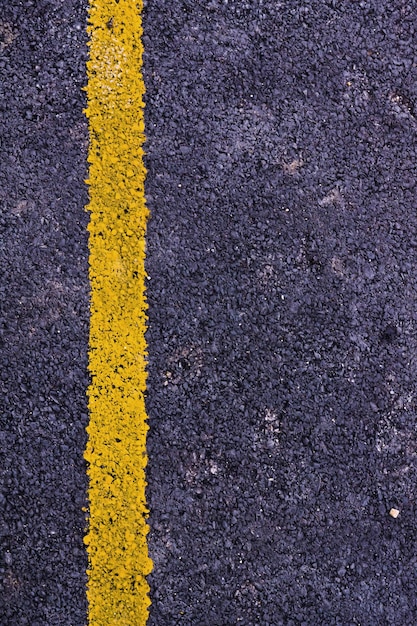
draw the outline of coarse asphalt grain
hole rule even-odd
[[[416,189],[417,75],[417,3],[403,0],[332,1],[147,0],[144,19],[147,155],[147,200],[152,216],[148,229],[149,373],[148,497],[151,510],[149,547],[155,570],[150,577],[152,604],[149,626],[309,625],[401,625],[417,623],[416,483],[417,241]],[[391,507],[401,510],[397,520],[389,516]]]
[[[80,0],[36,1],[1,0],[0,5],[0,135],[1,149],[0,174],[0,626],[83,626],[86,620],[85,573],[87,562],[83,541],[87,482],[83,457],[87,419],[87,357],[89,301],[87,238],[86,187],[87,124],[83,114],[86,52],[86,4]]]
[[[150,626],[400,625],[417,623],[416,567],[416,477],[417,234],[415,174],[417,117],[416,2],[409,0],[208,1],[147,0],[144,16],[147,152],[147,203],[153,215],[148,228],[149,375],[148,498],[151,509],[149,546],[152,559]],[[86,53],[86,2],[79,0],[13,0],[0,6],[0,239],[0,400],[0,626],[85,626],[86,555],[82,544],[86,482],[84,461],[87,375],[88,295],[86,188],[87,123],[83,115]],[[396,520],[388,514],[392,507],[401,511]]]

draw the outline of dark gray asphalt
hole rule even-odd
[[[85,624],[85,571],[87,563],[82,541],[85,523],[84,513],[86,481],[83,454],[87,418],[85,391],[87,383],[86,364],[88,333],[88,272],[85,204],[87,200],[85,184],[87,136],[86,120],[83,115],[84,99],[81,88],[85,83],[86,37],[85,33],[86,5],[79,0],[0,1],[0,405],[0,626],[81,626]]]
[[[149,364],[149,456],[150,550],[153,560],[151,626],[351,626],[402,626],[417,623],[416,566],[416,496],[417,232],[415,175],[417,142],[417,5],[411,0],[318,1],[147,1],[144,18],[147,149],[147,201],[152,213],[148,235]],[[0,1],[0,626],[85,626],[85,555],[82,543],[86,481],[82,453],[85,446],[88,319],[86,176],[87,130],[81,86],[85,84],[86,0]],[[401,511],[397,520],[388,515],[392,506]]]
[[[416,139],[417,124],[416,3],[408,1],[215,1],[205,2],[148,0],[145,17],[148,158],[147,197],[153,215],[148,235],[150,381],[149,499],[152,512],[150,546],[156,569],[151,578],[153,606],[149,626],[309,625],[401,625],[417,623],[416,568],[416,420],[417,294]],[[392,506],[402,511],[396,521],[387,514]]]

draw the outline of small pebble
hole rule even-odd
[[[389,512],[389,515],[395,519],[399,516],[400,511],[399,510],[395,508],[391,508]]]

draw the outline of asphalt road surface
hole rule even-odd
[[[208,1],[148,0],[144,10],[147,200],[151,213],[147,241],[149,322],[148,451],[149,550],[152,560],[150,626],[398,626],[417,624],[416,482],[417,248],[416,180],[417,124],[417,4],[411,0]],[[84,530],[86,477],[82,455],[85,445],[89,290],[85,203],[87,124],[83,115],[86,55],[85,0],[13,0],[0,6],[0,308],[0,626],[83,626],[86,620]]]
[[[86,442],[85,428],[88,420],[86,399],[89,287],[85,205],[87,201],[86,177],[87,127],[83,113],[86,57],[86,4],[78,0],[34,1],[0,0],[0,11],[0,408],[0,626],[80,626],[84,624],[86,608],[85,591],[87,562],[83,542],[87,481],[82,453]]]

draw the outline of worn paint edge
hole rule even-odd
[[[89,481],[88,496],[88,526],[85,538],[89,564],[87,575],[88,625],[93,626],[143,626],[147,621],[150,603],[147,576],[152,568],[146,541],[148,509],[146,502],[146,433],[148,429],[144,395],[146,390],[146,357],[145,239],[148,211],[146,207],[144,187],[146,171],[143,163],[145,86],[142,75],[142,0],[89,0],[89,58],[87,62],[87,115],[89,127],[89,214],[89,274],[91,290],[90,306],[89,367],[91,382],[88,391],[90,420],[87,430],[88,438],[85,454]]]

